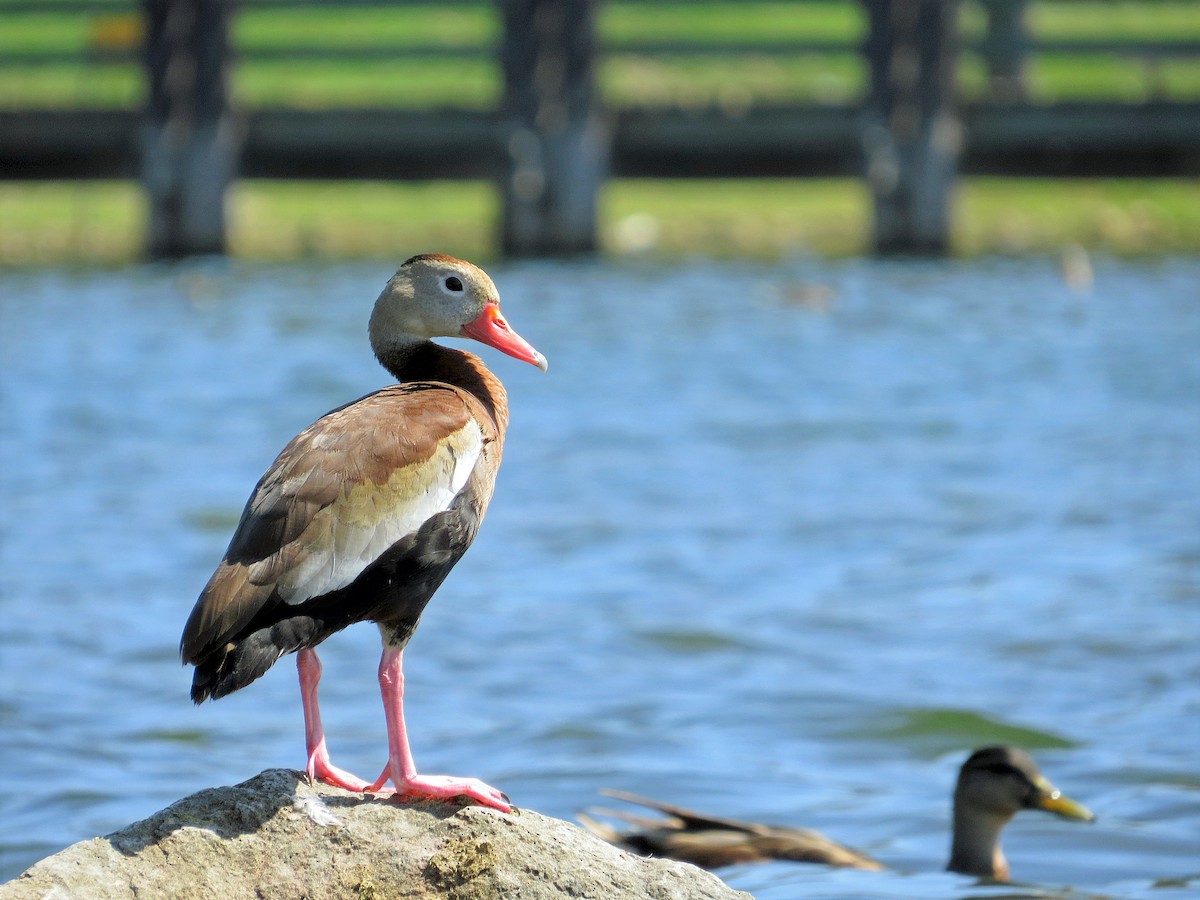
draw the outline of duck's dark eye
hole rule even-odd
[[[463,291],[463,285],[460,279],[455,276],[450,276],[445,279],[444,284],[447,289],[454,292],[459,292]]]

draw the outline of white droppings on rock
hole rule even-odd
[[[450,803],[405,804],[308,783],[301,772],[271,769],[240,785],[204,790],[114,834],[81,842],[39,862],[14,880],[0,886],[0,900],[45,900],[67,896],[74,900],[133,900],[152,896],[158,900],[295,900],[317,897],[339,900],[392,897],[420,900],[453,898],[547,900],[752,900],[703,870],[671,860],[641,858],[615,848],[577,826],[526,809],[515,815]]]
[[[341,822],[333,812],[316,796],[304,796],[296,798],[295,809],[306,816],[316,824],[322,827],[342,826]]]

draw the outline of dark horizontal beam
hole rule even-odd
[[[733,114],[710,108],[693,111],[651,109],[622,111],[617,117],[613,138],[613,174],[632,177],[725,177],[783,175],[861,175],[862,166],[858,138],[862,111],[853,106],[809,106],[805,107],[764,107]]]
[[[58,110],[0,111],[0,178],[16,180],[31,179],[102,179],[135,177],[140,166],[138,141],[139,113],[129,110],[76,110]]]
[[[1045,176],[1050,177],[1194,177],[1200,174],[1200,102],[1175,103],[1154,101],[1140,104],[1078,102],[1041,105],[967,105],[961,115],[966,140],[960,173],[967,175]]]
[[[489,112],[454,110],[422,112],[383,109],[323,111],[263,110],[247,114],[240,172],[247,178],[332,178],[418,180],[428,179],[491,177],[501,172],[505,158],[498,115]]]
[[[239,173],[241,177],[293,179],[379,179],[496,178],[504,169],[503,123],[496,113],[455,110],[420,112],[393,109],[312,111],[279,109],[240,113],[237,126],[244,136]],[[967,105],[962,112],[966,138],[961,167],[963,175],[1137,177],[1200,177],[1200,103],[1153,102],[1144,104],[1080,103],[1033,106]],[[850,106],[759,107],[738,115],[711,108],[699,110],[662,109],[622,111],[614,115],[612,174],[622,177],[799,177],[861,174],[861,110]],[[138,117],[131,111],[0,111],[0,179],[131,178],[136,172]]]
[[[997,37],[964,42],[966,50],[986,55],[1011,53],[1015,49],[1022,49],[1028,56],[1047,55],[1079,55],[1149,57],[1200,57],[1200,41],[1189,39],[1140,40],[1079,38],[1061,39],[1031,39],[1019,42]]]

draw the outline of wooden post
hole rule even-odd
[[[874,199],[873,249],[879,254],[943,255],[949,250],[952,196],[961,146],[961,126],[955,113],[955,70],[957,63],[957,0],[864,0],[869,18],[869,34],[866,46],[870,71],[870,102],[863,137],[867,177]]]
[[[235,149],[227,107],[228,7],[226,0],[142,0],[147,30],[143,57],[149,88],[141,135],[141,179],[149,199],[150,213],[147,252],[153,259],[225,252],[225,192],[234,175]]]
[[[501,0],[504,20],[502,63],[505,83],[504,132],[508,167],[503,180],[502,249],[509,256],[539,256],[594,252],[597,248],[597,199],[608,167],[609,133],[599,109],[595,81],[596,42],[595,25],[596,0]]]
[[[1027,62],[1029,46],[1029,35],[1026,18],[1028,0],[982,0],[988,16],[987,32],[981,50],[987,66],[989,99],[1005,103],[1022,102],[1028,98]]]

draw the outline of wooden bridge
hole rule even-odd
[[[236,46],[230,22],[241,10],[313,8],[320,0],[146,0],[137,8],[126,0],[0,0],[0,15],[30,13],[94,17],[98,23],[85,56],[89,68],[138,65],[146,86],[139,108],[37,108],[14,105],[0,111],[0,179],[138,178],[152,201],[147,253],[167,257],[225,250],[225,191],[235,177],[339,179],[491,178],[504,196],[500,244],[509,255],[552,255],[596,250],[597,198],[606,177],[861,176],[869,183],[874,203],[873,246],[878,253],[943,254],[949,245],[951,191],[959,174],[1083,176],[1194,176],[1200,173],[1200,102],[1189,100],[1031,102],[1026,70],[1039,54],[1107,54],[1146,60],[1200,59],[1200,42],[1167,38],[1153,41],[1034,40],[1027,26],[1028,0],[978,0],[987,17],[983,37],[964,38],[959,0],[859,0],[866,31],[861,40],[666,41],[651,34],[606,43],[597,36],[597,0],[496,0],[500,26],[492,42],[354,46]],[[400,58],[491,62],[501,70],[502,91],[486,108],[373,106],[310,109],[294,106],[239,107],[229,100],[239,66],[275,61],[318,64],[332,60],[376,61]],[[762,102],[733,93],[711,103],[612,106],[598,88],[597,69],[608,56],[770,58],[856,54],[867,73],[861,99],[826,102]],[[34,68],[78,60],[78,54],[34,48],[0,54],[0,68]],[[987,84],[980,96],[964,99],[956,87],[963,53],[983,61]],[[416,0],[326,0],[329,7],[414,6]],[[735,5],[736,0],[692,0],[689,4]],[[814,0],[791,0],[797,16]],[[454,0],[458,6],[479,8],[485,0]]]

